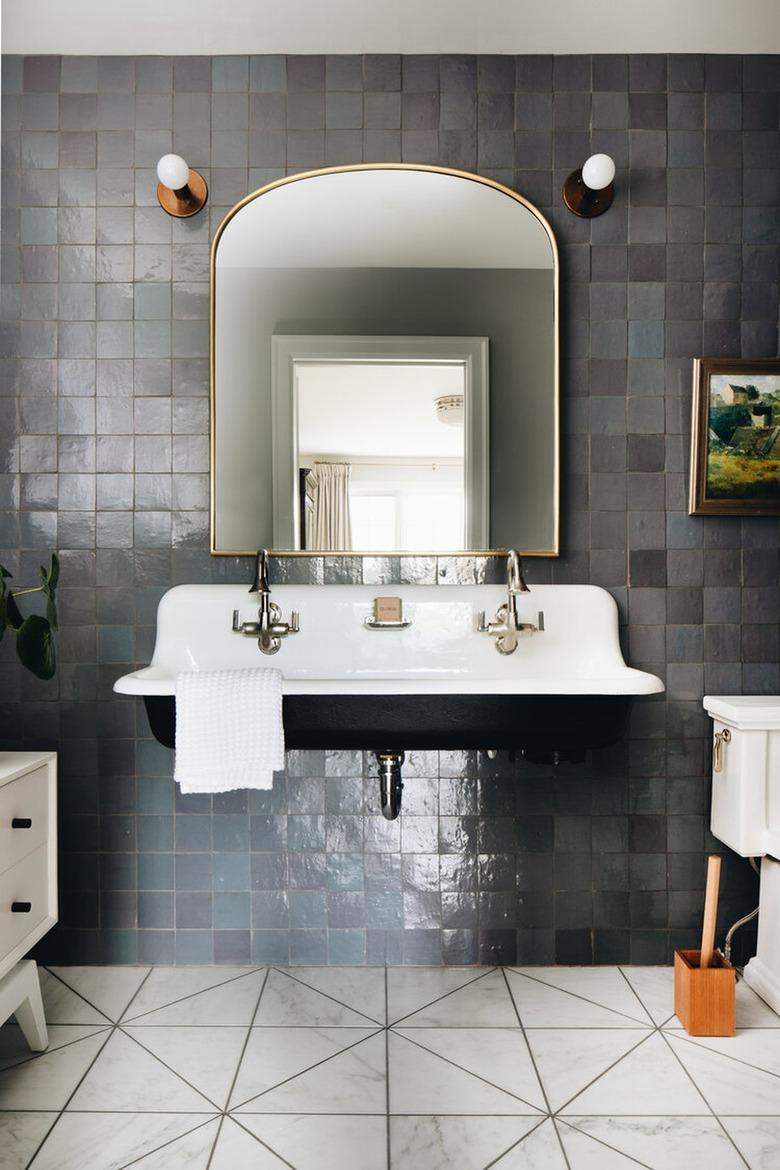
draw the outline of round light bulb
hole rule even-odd
[[[582,179],[586,186],[594,190],[600,190],[609,186],[615,178],[615,164],[611,157],[601,152],[588,158],[582,168]]]
[[[189,167],[187,163],[181,156],[171,153],[161,157],[157,165],[157,176],[160,183],[173,190],[179,190],[187,185],[189,176]]]

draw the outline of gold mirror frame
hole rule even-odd
[[[527,557],[556,557],[560,555],[560,278],[559,252],[555,235],[549,222],[536,206],[523,196],[497,181],[469,172],[436,165],[404,163],[364,163],[308,170],[276,180],[250,193],[232,207],[216,229],[210,248],[209,284],[210,297],[209,316],[210,340],[209,366],[210,446],[210,554],[214,556],[254,556],[257,549],[225,550],[215,548],[216,514],[215,473],[216,431],[215,321],[217,251],[222,234],[232,218],[248,204],[268,192],[289,184],[330,174],[377,170],[403,170],[445,174],[487,186],[513,199],[532,213],[547,234],[553,255],[554,421],[554,530],[552,547],[548,549],[519,549],[520,555]],[[507,554],[508,549],[457,550],[448,552],[419,550],[344,551],[268,549],[271,555],[293,557],[341,557],[345,556],[366,557],[419,557],[426,556],[449,557],[501,557]]]

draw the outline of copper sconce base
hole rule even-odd
[[[607,187],[598,190],[588,187],[582,179],[582,169],[577,169],[567,178],[563,186],[563,200],[568,209],[577,216],[584,218],[594,218],[606,212],[612,204],[614,197],[614,184],[610,183]]]
[[[190,168],[187,185],[176,191],[159,182],[157,188],[157,195],[160,205],[167,214],[177,218],[186,218],[197,214],[207,202],[208,194],[208,188],[206,182],[200,173]]]

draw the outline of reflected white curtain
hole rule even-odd
[[[317,463],[315,467],[316,487],[314,510],[314,549],[326,551],[348,551],[352,549],[352,530],[350,513],[349,486],[352,467],[348,464],[342,463],[335,464]]]

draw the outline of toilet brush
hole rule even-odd
[[[714,948],[721,863],[720,856],[710,855],[708,861],[704,912],[700,950],[676,950],[674,958],[675,986],[675,1012],[688,1033],[694,1035],[729,1036],[735,1033],[735,1002],[736,974],[731,964]]]

